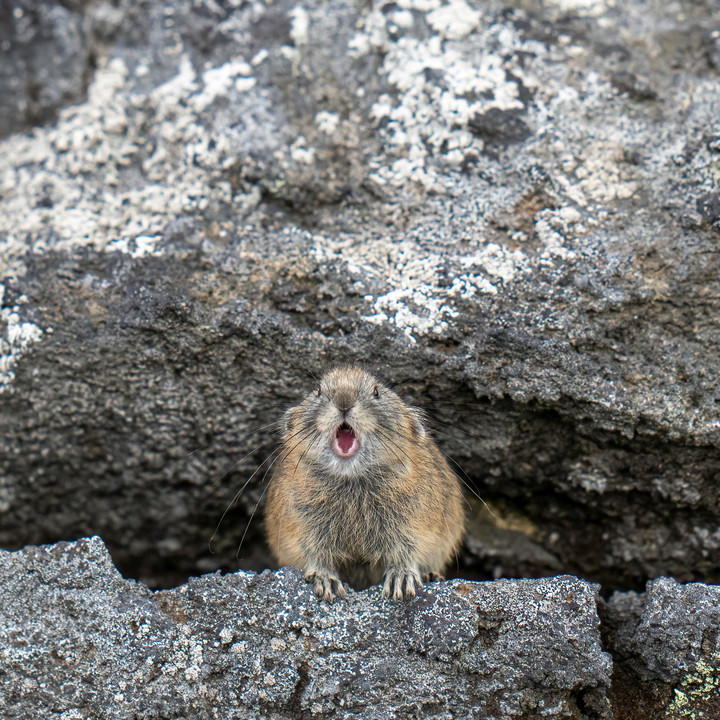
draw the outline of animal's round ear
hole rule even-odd
[[[425,437],[426,433],[424,422],[425,417],[423,412],[416,408],[412,408],[410,411],[412,429],[415,435],[420,438]]]
[[[281,425],[284,436],[290,433],[293,424],[295,420],[296,414],[299,411],[299,407],[292,407],[285,411],[281,419]]]

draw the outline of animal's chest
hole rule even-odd
[[[403,523],[403,514],[400,506],[374,493],[368,492],[360,488],[349,487],[340,492],[325,497],[313,504],[306,504],[301,511],[311,523],[314,542],[328,550],[334,555],[348,562],[373,564],[381,561],[396,542]]]

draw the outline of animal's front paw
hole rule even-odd
[[[422,579],[424,583],[442,581],[446,578],[441,574],[437,572],[422,573]]]
[[[385,575],[383,593],[383,597],[395,600],[409,599],[415,596],[416,592],[422,585],[420,574],[416,569],[402,568],[388,568]]]
[[[314,571],[309,573],[305,576],[305,580],[313,585],[313,589],[317,597],[328,602],[332,602],[336,597],[340,598],[345,597],[346,593],[345,589],[339,578],[331,574]]]

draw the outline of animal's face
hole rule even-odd
[[[406,406],[399,397],[368,373],[357,368],[340,368],[329,372],[323,376],[316,391],[307,397],[301,405],[289,411],[286,417],[287,427],[286,442],[299,443],[299,447],[304,447],[308,460],[321,469],[334,475],[344,477],[370,475],[390,466],[410,463],[411,444],[424,434],[419,411]]]

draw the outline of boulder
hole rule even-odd
[[[669,577],[648,582],[645,593],[614,593],[603,609],[603,630],[605,645],[612,654],[615,662],[613,674],[612,694],[616,720],[660,720],[666,718],[712,718],[720,716],[720,634],[720,588],[698,583],[682,585]]]
[[[397,718],[610,719],[607,691],[612,662],[600,645],[596,607],[597,587],[572,577],[478,583],[459,580],[427,585],[413,601],[396,603],[381,599],[379,586],[355,593],[331,605],[319,602],[296,569],[198,577],[173,590],[153,592],[140,583],[121,578],[102,542],[98,537],[11,552],[0,551],[0,714],[5,718],[189,718],[366,718],[370,720]]]

